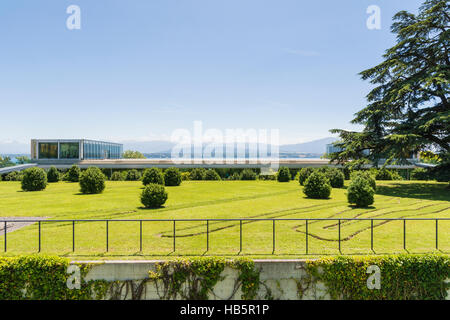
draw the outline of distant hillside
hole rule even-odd
[[[170,153],[172,148],[176,145],[173,143],[169,141],[125,141],[123,142],[122,142],[124,146],[124,151],[127,150],[134,150],[138,151],[142,153]]]
[[[324,154],[326,151],[326,145],[333,142],[337,140],[336,138],[330,137],[304,143],[284,145],[280,145],[279,152],[282,153],[296,153],[320,155]],[[144,142],[134,141],[124,141],[124,150],[136,150],[146,154],[170,154],[171,150],[175,145],[174,143],[167,141],[148,141]]]
[[[326,145],[334,142],[338,139],[337,138],[330,137],[303,143],[295,144],[281,145],[280,148],[280,152],[286,152],[307,153],[322,154],[326,152]]]
[[[17,142],[18,141],[6,142],[1,142],[0,140],[0,155],[11,154],[29,154],[30,152],[30,144]]]

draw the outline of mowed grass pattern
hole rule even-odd
[[[106,222],[77,222],[75,226],[75,252],[72,252],[72,223],[62,222],[51,222],[52,219],[210,219],[235,218],[450,218],[450,192],[443,183],[378,181],[379,185],[373,206],[361,210],[347,205],[345,189],[333,189],[330,200],[306,199],[298,182],[280,183],[273,181],[184,181],[180,187],[166,187],[170,197],[163,208],[150,210],[142,208],[139,198],[142,188],[141,182],[116,182],[110,181],[102,195],[80,195],[78,184],[62,182],[49,185],[44,192],[21,192],[19,182],[0,182],[0,217],[48,217],[41,227],[41,252],[63,255],[76,259],[87,258],[157,258],[198,255],[249,256],[257,258],[292,258],[305,257],[306,248],[305,221],[276,221],[275,248],[273,253],[273,221],[243,221],[242,249],[240,253],[240,229],[238,221],[209,221],[209,249],[206,253],[207,239],[206,222],[194,222],[180,221],[176,222],[176,251],[173,253],[173,222],[143,221],[143,251],[140,253],[139,222],[109,222],[108,252],[106,252]],[[338,221],[308,221],[308,256],[338,254]],[[341,220],[341,254],[371,254],[370,231],[370,221],[349,221]],[[378,254],[403,252],[403,221],[374,221],[374,251]],[[435,252],[435,221],[407,221],[407,250],[411,253]],[[35,224],[7,234],[8,252],[0,254],[7,255],[38,252],[38,228]],[[439,221],[439,250],[446,253],[450,250],[450,221]],[[2,249],[4,238],[1,234],[0,243]]]

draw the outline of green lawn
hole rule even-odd
[[[301,221],[279,221],[276,225],[276,249],[273,254],[272,221],[243,222],[243,250],[239,253],[239,222],[210,222],[209,251],[206,253],[206,222],[176,222],[176,251],[173,252],[172,222],[143,222],[143,253],[139,252],[139,222],[109,222],[109,253],[105,252],[106,227],[104,222],[77,222],[76,227],[76,251],[72,253],[72,223],[49,222],[53,219],[119,219],[252,218],[398,218],[402,217],[429,218],[450,218],[450,191],[446,188],[447,184],[419,182],[378,181],[378,189],[374,205],[366,209],[356,209],[348,205],[344,189],[333,189],[330,200],[316,200],[305,198],[297,181],[282,183],[271,181],[184,181],[180,187],[168,187],[169,198],[164,208],[154,210],[142,209],[139,197],[143,185],[139,182],[107,182],[105,193],[98,195],[80,195],[78,184],[62,182],[50,185],[43,192],[21,192],[19,182],[0,182],[0,217],[49,217],[42,225],[42,252],[59,254],[75,259],[138,259],[165,258],[183,255],[199,255],[248,256],[256,258],[294,258],[305,257],[305,223]],[[331,221],[310,221],[309,226],[309,257],[338,254],[338,223]],[[370,254],[370,221],[343,222],[341,226],[342,254]],[[378,254],[403,252],[403,225],[401,221],[390,222],[374,221],[374,250]],[[435,252],[435,221],[408,221],[406,225],[407,235],[407,248],[410,253]],[[7,234],[9,255],[36,252],[38,247],[38,229],[36,224]],[[446,253],[450,252],[450,221],[440,221],[439,226],[439,250]],[[0,250],[3,251],[3,234],[0,238]]]

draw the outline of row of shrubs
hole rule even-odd
[[[299,179],[299,175],[302,170],[294,168],[289,168],[283,167],[275,174],[261,174],[259,169],[220,168],[213,169],[197,168],[180,170],[182,179],[183,180],[277,180],[281,182]],[[418,168],[412,170],[408,176],[404,170],[397,170],[377,169],[373,168],[368,170],[373,177],[377,180],[402,180],[406,179],[415,180],[439,180],[428,169]],[[114,181],[141,181],[144,171],[135,169],[129,170],[117,170],[101,169],[108,179]],[[52,169],[54,176],[53,180],[71,181],[75,180],[80,173],[79,167],[75,166],[66,172],[61,172],[56,169]],[[23,172],[12,172],[2,176],[0,174],[0,181],[21,181],[23,178]],[[342,172],[345,180],[350,180],[351,170],[347,168],[339,168],[338,170]]]
[[[166,202],[168,195],[164,186],[176,186],[180,185],[182,180],[180,171],[176,168],[169,168],[163,172],[155,167],[144,171],[142,181],[145,187],[141,194],[140,198],[143,205],[147,208],[156,208],[161,206]],[[106,175],[97,167],[90,167],[82,172],[78,166],[72,166],[64,176],[65,181],[79,182],[80,188],[80,192],[84,194],[98,194],[103,192],[105,188]],[[51,167],[46,173],[42,168],[35,167],[24,170],[21,174],[22,176],[21,182],[22,190],[27,191],[42,191],[47,187],[48,183],[57,182],[61,179],[61,175],[55,167]],[[128,175],[134,170],[130,170]],[[135,175],[136,180],[140,180]]]
[[[335,168],[324,167],[315,169],[311,168],[304,168],[299,172],[298,177],[300,185],[304,186],[303,191],[307,197],[315,199],[326,199],[330,196],[332,188],[340,188],[344,187],[344,175],[342,171]],[[355,171],[351,172],[350,177],[351,181],[347,190],[347,198],[349,203],[359,207],[366,207],[374,203],[374,196],[376,189],[376,178],[372,175],[374,171],[367,170],[365,171]]]

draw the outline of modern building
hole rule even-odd
[[[83,160],[122,159],[123,149],[123,144],[100,141],[81,139],[31,139],[31,159],[39,162],[43,161],[60,162],[77,162]]]

